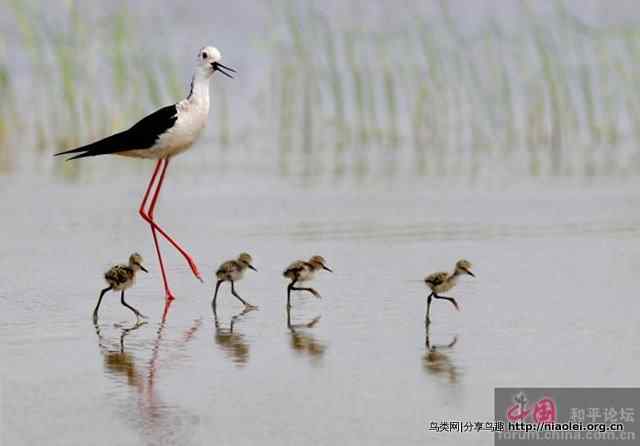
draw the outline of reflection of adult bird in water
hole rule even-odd
[[[221,64],[221,54],[215,47],[204,47],[198,53],[196,66],[191,83],[191,89],[187,98],[173,105],[164,107],[149,115],[128,129],[88,145],[59,153],[55,155],[74,154],[69,160],[100,155],[113,154],[132,157],[158,160],[149,184],[139,209],[140,214],[150,225],[161,269],[167,299],[175,298],[168,283],[156,233],[158,232],[181,253],[188,263],[194,275],[202,281],[198,268],[191,256],[158,225],[154,219],[154,211],[170,159],[174,156],[190,148],[200,135],[206,124],[209,110],[209,81],[216,70],[227,76],[232,77],[226,70],[236,71]],[[145,208],[159,172],[159,178],[148,209]]]
[[[466,260],[459,260],[456,264],[453,273],[443,272],[434,273],[426,277],[424,281],[428,288],[432,291],[427,300],[427,309],[425,321],[428,325],[430,322],[430,311],[432,298],[449,300],[458,311],[459,307],[455,299],[446,296],[442,296],[439,294],[447,291],[453,288],[457,283],[458,277],[464,274],[475,276],[470,270],[472,264]]]
[[[115,265],[106,272],[104,277],[109,286],[101,291],[98,301],[93,313],[93,319],[96,323],[98,316],[98,312],[102,299],[107,292],[111,290],[116,291],[121,291],[121,304],[133,311],[137,319],[144,316],[137,310],[125,302],[125,290],[134,285],[136,273],[140,270],[148,272],[142,265],[143,260],[140,254],[135,253],[130,256],[128,265],[124,264]]]
[[[245,340],[243,335],[234,331],[235,324],[245,315],[257,308],[246,306],[243,311],[233,316],[230,321],[229,328],[225,328],[220,324],[216,308],[214,305],[212,308],[214,317],[215,336],[214,340],[231,358],[234,363],[240,366],[244,365],[248,362],[249,356],[249,345]]]
[[[127,352],[124,338],[147,323],[140,322],[130,328],[121,329],[119,352],[107,347],[99,325],[95,324],[98,342],[104,362],[105,375],[120,379],[134,391],[126,393],[133,403],[132,410],[116,411],[126,417],[128,424],[140,430],[145,437],[149,437],[150,444],[165,444],[168,438],[173,438],[176,434],[174,421],[176,416],[191,416],[186,407],[177,407],[175,403],[169,404],[160,400],[156,387],[157,378],[163,365],[169,365],[172,369],[182,363],[178,360],[183,356],[189,342],[194,339],[202,323],[201,319],[194,320],[192,324],[179,339],[172,340],[170,344],[162,348],[165,324],[172,300],[166,300],[162,320],[157,329],[155,338],[152,342],[151,357],[147,348],[132,348]],[[139,345],[149,346],[150,339],[139,339],[143,336],[133,336]],[[111,403],[121,404],[115,400]],[[178,440],[171,442],[177,444]],[[131,342],[127,339],[127,345]]]

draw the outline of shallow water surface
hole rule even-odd
[[[206,278],[204,286],[194,279],[183,261],[166,243],[162,244],[176,299],[166,307],[151,236],[136,212],[144,177],[116,177],[76,184],[27,183],[18,178],[0,178],[2,227],[0,238],[0,295],[2,314],[2,444],[96,445],[173,444],[357,444],[494,443],[490,433],[442,434],[425,430],[431,420],[491,421],[494,386],[635,386],[640,368],[637,273],[640,263],[640,195],[637,187],[524,188],[510,191],[471,192],[431,184],[387,187],[317,185],[306,188],[284,179],[218,178],[177,175],[168,182],[157,211],[157,220],[191,250]],[[97,326],[91,322],[91,312],[103,283],[100,275],[113,262],[123,262],[133,250],[143,253],[149,270],[127,294],[128,302],[149,317],[140,326],[114,293],[105,297]],[[424,324],[426,290],[420,280],[428,272],[450,269],[461,256],[472,261],[477,278],[465,278],[450,294],[460,301],[460,313],[446,302],[434,301],[428,340]],[[239,294],[260,308],[247,313],[223,285],[215,315],[210,308],[216,264],[246,250],[253,255],[258,272],[249,271],[237,286]],[[324,298],[295,293],[290,314],[285,309],[285,280],[280,273],[291,260],[322,254],[335,273],[319,273],[313,285]]]

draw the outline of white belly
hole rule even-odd
[[[152,148],[146,149],[134,150],[118,153],[119,155],[131,157],[151,159],[160,159],[165,158],[179,154],[189,149],[201,134],[207,123],[208,111],[208,103],[206,106],[199,106],[196,104],[187,103],[185,104],[179,104],[178,118],[173,127],[160,136]]]

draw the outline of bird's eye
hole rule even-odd
[[[203,52],[201,57],[203,58],[201,59],[206,59],[207,57],[207,53],[205,52]]]

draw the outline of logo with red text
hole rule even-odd
[[[526,395],[523,391],[513,396],[513,404],[507,408],[506,415],[507,420],[511,422],[523,422],[532,419],[537,423],[554,423],[557,419],[557,407],[554,397],[545,396],[534,403],[529,403]]]

